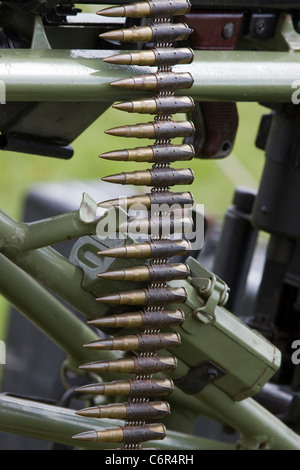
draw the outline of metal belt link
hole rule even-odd
[[[173,385],[170,379],[165,390],[155,378],[155,372],[167,373],[176,367],[176,357],[157,356],[157,349],[163,344],[167,350],[180,344],[180,335],[173,336],[168,344],[168,335],[162,332],[162,328],[182,323],[184,316],[181,310],[169,311],[166,306],[170,303],[182,302],[186,300],[184,289],[168,289],[168,284],[163,275],[168,268],[172,257],[190,252],[190,244],[184,240],[175,241],[170,238],[171,228],[166,236],[163,230],[163,223],[171,213],[153,211],[153,203],[148,206],[149,222],[149,241],[140,245],[133,246],[131,255],[128,249],[104,251],[101,256],[133,256],[148,259],[149,274],[152,268],[156,269],[153,279],[150,274],[145,289],[132,294],[128,293],[127,299],[139,298],[145,294],[145,302],[137,313],[122,314],[124,318],[140,315],[141,321],[138,332],[137,347],[135,351],[130,351],[132,359],[120,360],[120,371],[133,373],[133,379],[115,384],[119,387],[127,388],[127,401],[119,406],[111,405],[109,409],[105,406],[82,410],[78,413],[87,416],[121,417],[126,421],[122,427],[106,431],[90,431],[74,436],[78,439],[87,440],[122,442],[126,450],[140,450],[144,441],[164,439],[166,430],[164,424],[151,424],[153,419],[167,416],[170,411],[166,401],[152,401],[153,397],[171,393]],[[111,63],[121,64],[125,61],[140,60],[143,65],[153,65],[153,60],[157,62],[157,85],[154,77],[137,78],[139,85],[133,79],[111,84],[115,86],[147,89],[148,82],[149,88],[156,92],[155,96],[157,108],[154,112],[153,133],[150,126],[149,134],[145,135],[132,125],[110,130],[110,134],[135,136],[133,132],[138,132],[140,137],[154,138],[152,168],[141,173],[115,175],[108,180],[114,183],[122,182],[141,185],[143,183],[151,188],[148,198],[165,194],[170,205],[181,196],[170,191],[174,184],[187,184],[185,172],[180,173],[171,167],[171,162],[176,161],[172,155],[174,151],[178,152],[178,160],[185,160],[184,152],[190,152],[190,157],[194,156],[192,147],[173,146],[172,140],[176,137],[185,137],[187,132],[193,133],[193,123],[184,122],[174,126],[172,115],[178,112],[178,107],[174,105],[174,109],[162,106],[160,111],[160,100],[175,97],[176,84],[177,78],[185,81],[180,88],[189,88],[193,81],[191,76],[174,73],[174,82],[169,87],[160,84],[173,73],[173,66],[177,63],[173,56],[176,52],[173,43],[187,38],[192,31],[185,25],[170,22],[174,16],[187,13],[191,6],[189,0],[147,0],[136,4],[108,8],[99,13],[106,16],[122,16],[134,18],[151,18],[151,23],[144,27],[129,28],[125,30],[110,31],[101,35],[103,39],[123,40],[127,42],[150,42],[154,44],[152,51],[117,56],[106,59]],[[98,300],[114,305],[122,303],[122,292],[115,295],[102,297]],[[178,50],[178,62],[183,55],[188,58],[182,63],[191,63],[193,56],[192,51],[187,48]],[[151,233],[153,219],[161,221],[162,231],[155,235]],[[96,389],[91,386],[82,387],[83,392],[99,390],[100,394],[105,394],[105,385]],[[183,269],[178,278],[185,279],[189,273],[180,266],[172,264],[172,269]],[[88,365],[89,370],[103,370],[105,364],[98,363]],[[162,160],[156,159],[156,153],[171,154]],[[170,131],[161,131],[160,124],[170,124]],[[121,342],[125,349],[126,342],[133,341],[128,335]],[[156,58],[163,53],[166,58],[164,63]],[[117,367],[112,361],[107,365],[107,369]],[[157,324],[151,322],[151,317],[158,318]],[[124,150],[116,156],[121,160]],[[110,349],[114,349],[113,340],[110,341]],[[192,183],[194,176],[190,176],[188,182]],[[100,350],[104,343],[100,341],[98,346]],[[108,384],[106,389],[112,390],[113,386]],[[123,109],[131,107],[126,102]],[[141,148],[142,162],[145,154]],[[139,405],[144,412],[137,412]],[[146,63],[146,53],[150,63]],[[150,344],[149,348],[145,346],[146,342]],[[149,394],[147,392],[150,383]]]

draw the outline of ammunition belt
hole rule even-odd
[[[147,287],[136,291],[120,292],[97,299],[111,306],[125,305],[140,306],[140,310],[108,316],[89,322],[98,328],[138,328],[138,333],[98,341],[84,346],[95,349],[128,351],[133,355],[107,362],[101,361],[82,365],[81,369],[97,372],[118,372],[134,374],[134,379],[87,385],[78,389],[82,393],[100,395],[125,395],[129,399],[124,403],[91,407],[77,412],[84,416],[125,419],[125,426],[98,432],[90,431],[73,436],[77,439],[97,441],[124,442],[124,449],[140,450],[142,442],[164,439],[166,431],[164,424],[152,424],[151,420],[168,416],[171,410],[167,401],[151,401],[152,397],[170,394],[174,387],[171,379],[156,380],[152,374],[173,371],[176,367],[176,357],[171,355],[158,356],[156,351],[180,346],[180,336],[176,333],[162,333],[161,329],[182,324],[185,316],[181,310],[166,310],[167,305],[185,302],[187,295],[184,288],[168,288],[167,281],[185,279],[189,274],[188,266],[184,263],[171,264],[170,258],[180,255],[186,256],[192,250],[188,240],[173,240],[168,236],[178,229],[174,216],[162,211],[158,208],[156,212],[151,211],[153,204],[166,204],[170,207],[175,203],[182,207],[193,202],[192,193],[177,193],[170,190],[170,186],[192,184],[194,177],[192,170],[171,168],[170,163],[193,158],[194,150],[191,145],[172,145],[172,139],[191,136],[194,131],[194,123],[187,121],[179,122],[173,120],[172,115],[178,113],[190,113],[194,106],[193,100],[189,97],[176,98],[175,91],[179,89],[189,89],[193,84],[193,78],[190,73],[174,73],[172,67],[177,64],[190,64],[193,60],[193,51],[189,48],[173,48],[173,42],[187,39],[192,31],[186,24],[170,22],[174,16],[189,13],[191,5],[188,0],[146,0],[139,3],[108,8],[98,13],[107,17],[151,18],[151,25],[106,32],[100,36],[104,39],[123,42],[153,43],[152,50],[121,54],[106,58],[104,62],[121,65],[140,65],[157,66],[157,73],[114,81],[112,86],[128,89],[153,91],[157,94],[151,99],[115,104],[113,108],[130,113],[151,114],[155,116],[153,122],[111,129],[105,132],[117,136],[155,139],[154,144],[146,147],[109,152],[102,155],[105,160],[147,162],[154,164],[151,169],[117,174],[102,179],[117,184],[129,184],[152,187],[151,193],[126,199],[127,206],[140,202],[148,208],[149,219],[138,221],[139,229],[151,234],[149,241],[103,251],[99,255],[104,256],[147,259],[149,263],[140,267],[105,273],[98,277],[114,281],[131,280],[147,283]],[[107,206],[122,205],[119,200],[106,201]],[[178,226],[191,223],[183,215]],[[124,230],[130,230],[130,221]],[[165,236],[167,223],[169,231]],[[153,227],[158,229],[153,235]]]

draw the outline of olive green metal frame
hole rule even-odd
[[[83,274],[79,267],[75,266],[50,247],[44,245],[86,235],[95,235],[97,218],[89,217],[96,204],[85,194],[79,210],[29,224],[17,222],[0,211],[1,252],[0,257],[0,293],[24,315],[66,352],[67,358],[62,368],[75,371],[80,364],[99,359],[99,353],[81,346],[97,339],[98,335],[47,290],[49,289],[89,319],[94,318],[97,314],[97,304],[94,297],[82,288]],[[237,403],[211,383],[197,395],[188,397],[177,388],[171,395],[170,401],[175,410],[191,412],[195,415],[209,417],[217,422],[230,425],[240,433],[238,448],[257,449],[263,447],[273,449],[300,450],[300,437],[250,397]],[[0,431],[15,433],[70,445],[72,441],[71,436],[88,428],[101,429],[108,426],[107,422],[77,417],[74,412],[56,407],[4,395],[0,395]],[[233,449],[234,446],[168,430],[167,439],[157,446],[162,449]],[[116,358],[115,352],[106,351],[100,354],[104,361]],[[100,445],[81,443],[81,448],[104,448]],[[118,378],[103,374],[100,379],[109,380]]]

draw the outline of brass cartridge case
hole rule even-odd
[[[138,380],[134,379],[122,380],[105,383],[99,383],[82,386],[77,388],[76,391],[82,393],[90,395],[100,395],[117,396],[122,395],[134,397],[145,397],[162,396],[170,394],[174,389],[174,385],[172,380],[168,378],[163,379],[154,379]]]
[[[115,315],[111,315],[107,317],[102,317],[98,319],[89,321],[88,323],[100,329],[105,328],[131,328],[148,329],[157,328],[161,329],[165,327],[180,325],[184,322],[184,312],[180,310],[155,310],[151,311],[144,310],[146,311],[131,312]]]
[[[166,305],[172,303],[182,303],[186,301],[187,295],[185,288],[166,288],[158,289],[154,288],[150,288],[146,289],[134,290],[125,292],[121,292],[97,298],[97,300],[105,303],[109,305],[138,305],[153,306]]]
[[[132,77],[118,80],[111,83],[111,85],[116,87],[141,91],[173,91],[181,89],[188,89],[192,87],[194,80],[191,74],[187,72],[175,73],[177,72],[167,72],[163,73],[155,73],[147,75],[141,75],[136,77]]]
[[[179,169],[169,168],[156,168],[149,170],[129,172],[125,173],[125,172],[119,174],[107,176],[102,178],[102,181],[117,184],[142,186],[146,186],[167,187],[177,185],[189,185],[193,183],[194,179],[194,174],[192,170],[187,168]]]
[[[137,351],[140,352],[151,352],[155,350],[165,349],[178,347],[181,343],[180,336],[176,333],[161,333],[157,334],[144,334],[130,335],[114,338],[95,341],[84,346],[90,349],[103,350]]]
[[[195,105],[194,100],[189,97],[179,97],[172,96],[168,97],[161,97],[142,100],[136,101],[132,101],[120,103],[113,105],[113,107],[119,110],[124,111],[131,113],[147,114],[170,115],[178,113],[190,113],[194,109]]]
[[[187,161],[192,159],[195,155],[195,151],[193,146],[187,144],[181,145],[173,145],[162,145],[141,147],[125,150],[121,150],[104,153],[100,157],[108,160],[117,161],[133,161],[138,162],[161,163],[166,163],[178,161]]]
[[[110,135],[129,138],[139,138],[143,139],[147,138],[152,139],[173,139],[179,137],[188,137],[192,135],[195,131],[194,124],[190,121],[156,121],[154,122],[144,123],[135,125],[127,126],[123,126],[111,129],[105,131],[105,133]]]
[[[95,430],[83,432],[72,437],[77,440],[97,442],[114,442],[135,443],[144,442],[150,440],[159,440],[164,438],[166,433],[165,425],[160,424],[144,424],[146,425],[134,426],[130,426],[107,429],[102,431],[95,431]]]
[[[119,65],[127,65],[150,66],[159,66],[161,65],[166,66],[171,66],[179,64],[189,64],[193,62],[194,58],[194,51],[190,48],[160,48],[158,47],[152,50],[143,50],[138,52],[134,52],[114,55],[103,59],[104,62]]]
[[[102,273],[97,276],[103,279],[107,279],[115,281],[123,281],[146,282],[167,282],[171,280],[180,279],[185,279],[189,276],[190,272],[189,266],[184,263],[173,264],[167,263],[166,264],[156,265],[149,265],[125,269],[117,271],[110,271]]]
[[[159,401],[155,402],[135,403],[130,402],[126,403],[119,403],[92,407],[77,411],[76,414],[87,417],[99,418],[137,420],[164,418],[170,414],[170,407],[168,403],[163,401]]]
[[[157,24],[146,26],[139,26],[131,28],[114,30],[100,34],[99,37],[103,39],[121,42],[158,42],[156,43],[166,42],[171,43],[175,41],[186,40],[193,31],[186,23],[178,23],[174,24],[168,23],[155,23]]]
[[[185,255],[189,254],[192,248],[191,243],[187,240],[157,240],[153,241],[149,241],[144,243],[139,243],[131,245],[125,245],[121,247],[112,248],[108,249],[98,252],[101,256],[133,258],[144,258],[148,259],[155,258],[170,258],[173,256]]]
[[[108,361],[102,361],[89,363],[79,366],[80,369],[85,370],[107,373],[117,373],[152,374],[159,372],[164,372],[176,370],[177,362],[175,356],[157,357],[159,356],[147,357],[134,356],[131,358],[125,358]]]
[[[158,18],[169,17],[179,15],[183,15],[189,13],[191,6],[190,2],[187,0],[161,0],[157,1],[153,0],[146,0],[142,2],[137,2],[126,5],[106,8],[97,12],[97,14],[104,16],[111,17],[141,18]]]

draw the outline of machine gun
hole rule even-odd
[[[103,177],[108,182],[152,187],[151,192],[126,199],[96,203],[85,194],[79,211],[31,224],[20,224],[1,212],[1,293],[69,353],[64,367],[82,374],[87,382],[75,391],[92,405],[75,413],[5,395],[1,395],[0,430],[38,436],[41,430],[44,439],[85,448],[102,449],[121,441],[127,450],[138,450],[145,442],[157,448],[184,448],[299,449],[299,366],[290,359],[299,334],[298,217],[298,127],[297,78],[300,74],[298,54],[300,46],[300,8],[297,1],[168,1],[116,2],[99,15],[85,14],[67,1],[1,1],[1,45],[0,78],[6,101],[0,108],[0,149],[66,159],[73,157],[72,141],[114,103],[117,110],[156,116],[153,122],[109,130],[112,135],[154,139],[154,145],[102,154],[103,159],[152,163],[152,169]],[[173,169],[169,164],[194,158],[209,159],[229,158],[234,146],[239,120],[236,104],[241,101],[260,102],[272,111],[262,119],[256,145],[266,151],[266,166],[257,193],[238,189],[225,220],[211,271],[198,261],[199,250],[185,231],[180,239],[172,236],[191,222],[181,211],[195,202],[190,192],[172,192],[170,186],[191,184],[195,178],[191,169]],[[240,309],[258,230],[271,234],[263,274],[251,316],[244,318]],[[238,430],[241,436],[234,447],[193,436],[182,415],[186,411],[195,417],[203,415]],[[73,316],[40,285],[38,281],[83,314],[105,337],[100,336]],[[66,238],[79,238],[68,261],[48,246]],[[112,215],[117,220],[115,239],[99,240],[99,226]],[[147,217],[138,221],[127,218],[130,207],[141,204]],[[14,282],[33,295],[27,301],[10,288]],[[119,419],[118,427],[111,428],[106,422],[92,417]],[[62,332],[55,319],[58,314],[68,327]],[[118,396],[128,396],[128,401],[110,404]],[[176,113],[187,114],[184,121],[172,120]],[[46,307],[47,316],[39,314],[40,300]],[[202,231],[197,218],[194,238]],[[153,422],[164,417],[167,426]],[[150,235],[150,240],[140,240],[142,234]],[[184,139],[179,145],[171,142],[178,138]],[[24,425],[16,430],[20,418]]]

